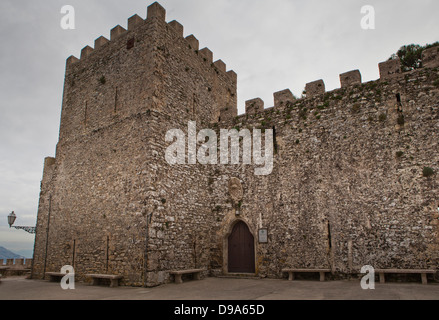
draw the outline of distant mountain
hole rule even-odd
[[[17,254],[1,246],[0,247],[0,260],[2,259],[6,260],[7,259],[17,259],[24,258],[26,257]]]
[[[33,249],[34,248],[30,249],[17,250],[15,253],[24,257],[27,259],[32,259],[33,255]]]

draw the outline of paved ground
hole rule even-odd
[[[200,281],[189,281],[179,285],[169,284],[154,288],[141,288],[123,287],[113,288],[77,283],[75,290],[62,290],[59,283],[37,280],[29,280],[22,277],[9,277],[1,280],[0,287],[0,300],[439,300],[439,283],[431,283],[425,285],[414,283],[376,283],[375,290],[361,290],[360,281],[297,281],[258,279],[207,278]]]

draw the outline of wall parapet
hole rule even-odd
[[[246,114],[254,114],[259,113],[264,111],[264,102],[263,100],[259,98],[257,98],[250,100],[246,101],[245,106],[246,110]]]
[[[395,59],[394,59],[379,63],[379,67],[380,79],[390,79],[401,74],[401,63],[399,58]]]
[[[110,40],[109,40],[103,36],[97,38],[94,43],[94,48],[88,45],[81,50],[80,59],[72,55],[66,60],[66,68],[81,61],[92,55],[94,51],[103,47],[108,43],[116,40],[120,37],[134,31],[144,23],[157,19],[155,20],[165,21],[166,15],[166,10],[157,2],[156,2],[147,7],[147,18],[143,19],[139,15],[135,14],[128,19],[127,24],[127,30],[119,24],[110,30]],[[202,57],[204,61],[211,65],[216,70],[222,72],[228,76],[230,72],[226,72],[226,64],[221,60],[213,61],[213,52],[208,48],[199,49],[199,42],[194,35],[190,35],[184,38],[184,26],[174,19],[172,22],[167,23],[177,35],[183,38],[188,42],[189,48],[196,52]],[[231,79],[233,82],[233,77]]]
[[[423,50],[422,55],[422,59],[423,67],[432,68],[438,67],[439,65],[439,46],[436,46],[431,48]]]
[[[404,73],[401,67],[401,62],[399,58],[397,58],[378,63],[380,77],[377,81],[387,82],[388,80],[397,79]],[[352,86],[363,85],[361,72],[358,69],[346,72],[339,75],[340,79],[340,89],[344,89]],[[439,67],[439,45],[425,50],[422,52],[422,68],[435,68]],[[311,99],[315,97],[326,93],[325,85],[324,81],[321,79],[306,84],[305,89],[306,96],[301,99]],[[288,102],[294,102],[296,99],[289,89],[285,89],[274,93],[274,107],[277,108]],[[252,114],[259,113],[264,111],[264,102],[258,98],[256,99],[248,100],[245,104],[246,114]]]
[[[345,88],[354,85],[363,83],[362,82],[361,74],[359,70],[354,70],[352,71],[351,71],[341,74],[340,75],[341,88]]]
[[[273,94],[274,98],[274,107],[276,108],[280,107],[286,103],[289,102],[296,100],[294,96],[290,90],[288,89],[287,89],[280,91],[276,92]]]
[[[26,269],[31,267],[33,259],[27,259],[22,258],[18,259],[0,259],[0,266],[6,266],[11,268],[12,269]]]
[[[306,92],[306,97],[308,98],[325,93],[325,86],[324,81],[320,79],[321,80],[314,81],[306,84],[305,90]]]

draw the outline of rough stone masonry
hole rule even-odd
[[[45,272],[59,272],[63,265],[74,265],[76,280],[83,280],[85,274],[96,273],[123,275],[123,284],[134,286],[154,286],[171,281],[170,271],[200,268],[205,269],[204,275],[229,274],[229,264],[260,277],[283,278],[282,268],[330,268],[334,277],[356,274],[364,264],[378,268],[439,268],[439,70],[439,47],[424,52],[425,68],[403,73],[398,59],[379,64],[380,79],[362,84],[360,71],[344,72],[341,76],[341,88],[326,93],[323,80],[307,84],[306,97],[296,100],[288,89],[274,93],[275,106],[264,110],[264,102],[259,98],[248,101],[245,114],[237,116],[237,75],[220,60],[214,61],[212,52],[207,48],[200,49],[196,36],[183,37],[183,26],[176,21],[166,23],[166,12],[160,4],[154,3],[148,7],[146,20],[136,15],[128,20],[127,30],[120,26],[111,29],[111,40],[101,37],[82,50],[80,59],[73,57],[67,58],[59,138],[55,158],[46,158],[41,186],[32,274],[33,278],[45,278]],[[165,161],[166,131],[179,128],[186,133],[188,121],[196,121],[198,128],[221,129],[272,129],[275,148],[273,173],[266,176],[255,176],[253,165],[170,165]],[[252,259],[240,267],[235,249]],[[260,241],[259,230],[267,232],[267,241]]]

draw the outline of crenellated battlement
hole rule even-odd
[[[9,267],[12,269],[22,269],[31,268],[32,264],[32,259],[26,259],[20,258],[22,259],[0,259],[0,267],[5,267],[3,266]]]
[[[81,51],[80,58],[71,55],[67,60],[64,110],[75,104],[76,110],[63,112],[74,114],[62,117],[60,139],[86,133],[111,124],[120,119],[147,110],[156,110],[190,119],[199,118],[202,122],[214,123],[237,117],[237,74],[232,70],[227,70],[227,65],[220,59],[215,60],[213,52],[208,47],[200,48],[200,41],[192,34],[184,37],[184,26],[175,20],[166,23],[166,11],[157,1],[148,7],[146,20],[136,14],[127,19],[127,28],[118,25],[110,30],[110,40],[101,35],[94,41],[94,48],[87,44]],[[399,79],[403,74],[399,58],[378,63],[380,81],[391,81]],[[299,100],[316,98],[327,93],[324,80],[320,79],[306,84],[304,94]],[[341,89],[363,84],[360,70],[352,70],[339,75]],[[278,108],[293,103],[297,99],[288,88],[274,93],[274,107]],[[433,68],[439,65],[438,47],[433,47],[424,51],[422,58],[424,68]],[[248,115],[264,112],[264,101],[259,98],[246,101],[245,111]],[[142,83],[147,85],[133,90]],[[67,126],[68,132],[63,132]]]
[[[126,36],[131,32],[135,32],[139,27],[156,19],[161,21],[165,21],[166,11],[157,1],[148,7],[146,20],[136,14],[127,19],[127,30],[119,24],[110,30],[110,40],[102,36],[96,39],[94,44],[94,48],[88,45],[81,50],[80,59],[72,55],[67,60],[67,66],[77,63],[92,55],[95,50],[99,49],[125,35]],[[185,38],[188,43],[188,48],[198,54],[202,59],[213,67],[218,71],[228,74],[231,71],[226,71],[226,64],[220,59],[214,62],[213,56],[213,52],[207,48],[199,49],[199,41],[194,35],[190,35]],[[179,37],[184,38],[184,26],[175,20],[174,20],[166,24],[172,28]],[[235,80],[232,75],[232,80]]]
[[[408,72],[402,72],[401,63],[399,58],[386,61],[378,64],[380,75],[380,79],[370,82],[386,83],[390,81],[397,81],[407,74],[419,71],[428,68],[434,68],[439,67],[439,47],[435,47],[424,50],[422,57],[422,64],[423,68]],[[361,74],[359,70],[352,70],[339,75],[340,79],[340,89],[335,89],[335,91],[361,85],[364,85]],[[327,94],[324,81],[321,79],[306,84],[304,94],[305,94],[300,100],[309,100]],[[288,88],[273,94],[274,100],[274,108],[284,107],[297,101],[297,100]],[[245,106],[245,114],[255,114],[264,112],[264,101],[259,98],[247,100]]]
[[[184,36],[184,26],[175,20],[166,23],[166,10],[156,2],[148,6],[146,20],[135,14],[127,20],[127,29],[119,24],[110,30],[110,39],[101,36],[96,39],[93,47],[87,45],[81,51],[80,57],[70,56],[66,62],[66,76],[64,89],[63,110],[61,120],[60,141],[71,139],[113,124],[127,117],[150,110],[156,110],[170,115],[212,123],[237,116],[237,74],[232,70],[227,70],[227,65],[220,59],[214,60],[214,53],[208,47],[200,49],[199,40],[193,35]],[[181,100],[177,103],[175,97]]]

